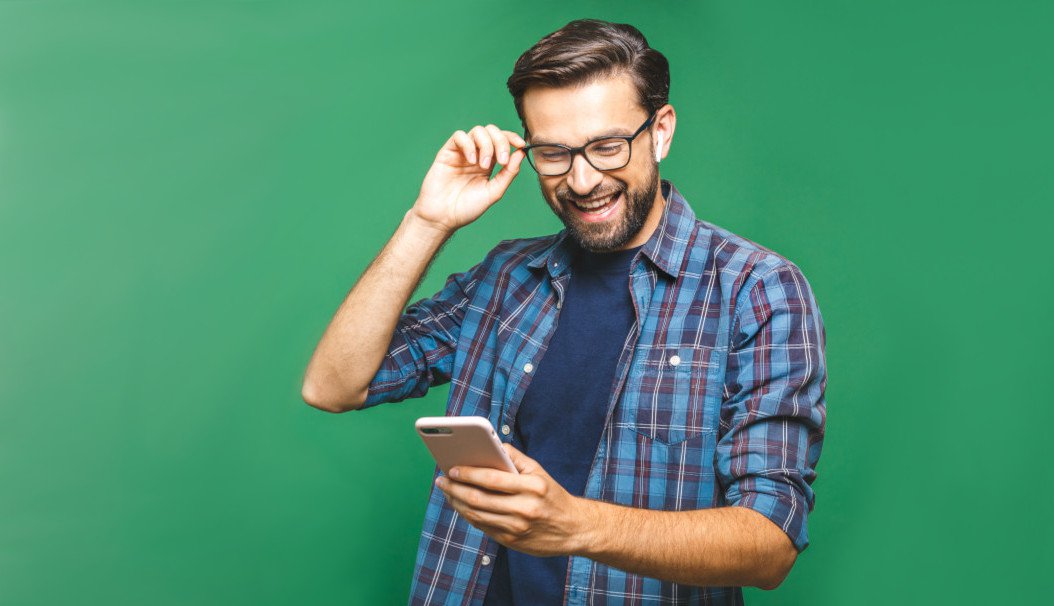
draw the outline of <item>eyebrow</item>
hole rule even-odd
[[[619,128],[614,131],[587,138],[587,142],[608,137],[613,137],[617,136],[622,137],[630,136],[633,132],[628,129]],[[537,140],[533,138],[529,132],[526,135],[525,139],[530,139],[530,145],[564,145],[570,147],[575,147],[567,144],[544,140]]]

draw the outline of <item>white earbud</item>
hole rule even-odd
[[[663,140],[663,136],[661,132],[657,134],[657,144],[655,153],[655,157],[656,163],[660,162],[662,158],[661,156],[662,152]]]

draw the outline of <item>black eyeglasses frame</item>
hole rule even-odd
[[[561,176],[567,174],[573,168],[575,156],[581,154],[590,165],[595,169],[603,172],[621,169],[628,165],[632,158],[633,141],[652,124],[657,114],[657,109],[648,118],[632,135],[604,135],[587,141],[584,145],[577,147],[571,147],[566,145],[554,143],[547,143],[535,145],[526,145],[522,150],[530,165],[540,176]],[[589,156],[584,153],[586,148],[596,142],[611,139],[625,139],[629,148],[629,152],[626,163],[616,168],[603,169],[596,166],[591,162]],[[530,150],[539,147],[559,147],[570,153],[570,161],[568,165],[568,169],[561,173],[548,175],[543,175],[531,161]],[[524,139],[528,136],[525,130]]]

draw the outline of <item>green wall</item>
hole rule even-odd
[[[519,127],[504,82],[516,57],[537,39],[576,17],[634,22],[670,60],[678,131],[662,176],[672,179],[702,217],[777,250],[800,265],[815,289],[828,331],[828,425],[810,527],[812,543],[777,592],[746,591],[753,604],[1026,603],[1046,594],[1052,558],[1051,365],[1052,73],[1049,2],[440,2],[412,5],[306,1],[61,2],[0,0],[0,604],[403,604],[406,597],[433,464],[411,428],[415,417],[443,413],[445,388],[419,400],[336,417],[308,407],[298,397],[303,368],[336,306],[409,207],[438,148],[453,130],[487,122]],[[421,288],[422,297],[439,289],[446,275],[474,264],[497,240],[558,230],[528,168],[500,204],[450,242]]]

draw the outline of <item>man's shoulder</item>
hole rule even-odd
[[[734,276],[741,282],[751,278],[758,279],[780,270],[800,271],[796,264],[783,255],[757,242],[711,222],[696,218],[690,263],[703,264],[711,264],[723,277]]]
[[[686,198],[669,183],[671,225],[666,228],[670,235],[666,249],[675,251],[680,247],[679,242],[688,242],[682,270],[701,278],[704,273],[717,271],[715,277],[722,286],[742,287],[745,282],[750,282],[783,269],[798,272],[797,266],[783,255],[757,242],[698,216]]]
[[[502,240],[489,251],[482,263],[488,273],[500,273],[525,268],[534,261],[544,256],[557,244],[561,237],[561,233],[542,236]]]
[[[737,315],[743,310],[752,310],[753,297],[760,296],[767,302],[765,306],[799,309],[809,308],[818,313],[810,284],[797,264],[766,246],[707,221],[696,219],[691,240],[692,244],[684,271],[685,277],[691,276],[685,283],[692,284],[701,297],[720,296],[728,313]]]

